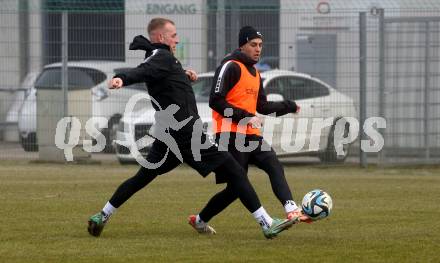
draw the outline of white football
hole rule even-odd
[[[307,193],[304,197],[302,201],[302,208],[303,212],[313,220],[317,220],[322,219],[329,216],[331,212],[333,205],[332,199],[330,195],[324,191],[320,189],[316,189]]]

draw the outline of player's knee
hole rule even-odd
[[[264,170],[271,174],[273,173],[278,174],[284,174],[284,170],[282,165],[277,158],[267,158],[262,162],[265,167],[263,167],[263,171]]]
[[[235,190],[231,185],[232,184],[228,184],[224,191],[225,192],[225,196],[230,197],[229,199],[236,200],[234,199],[238,198],[238,195]]]
[[[150,169],[142,167],[141,167],[136,176],[139,179],[137,180],[146,181],[150,181],[156,177],[160,174],[157,169]]]
[[[228,155],[227,160],[226,159],[225,163],[228,168],[229,169],[241,174],[245,174],[247,172],[244,169],[232,155]]]

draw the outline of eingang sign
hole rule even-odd
[[[196,4],[147,4],[146,9],[146,13],[149,14],[195,14],[197,10],[196,8]]]

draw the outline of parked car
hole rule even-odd
[[[13,102],[8,111],[6,115],[5,122],[8,124],[4,126],[3,135],[3,140],[11,142],[19,142],[20,138],[18,130],[18,122],[20,109],[21,109],[25,99],[26,91],[29,91],[31,87],[33,87],[35,81],[38,75],[38,72],[29,72],[24,79],[21,84],[20,88],[14,92],[14,97]]]
[[[265,57],[262,57],[258,62],[255,66],[260,72],[268,71],[269,70],[273,70],[279,68],[279,57],[269,56]]]
[[[263,86],[268,96],[268,100],[294,99],[301,107],[301,114],[289,114],[279,117],[282,123],[289,119],[297,119],[302,118],[308,120],[307,130],[295,129],[290,131],[283,129],[283,125],[275,125],[272,138],[268,138],[278,156],[313,155],[318,156],[322,162],[343,162],[349,153],[349,144],[344,145],[344,155],[337,155],[333,142],[333,136],[335,124],[338,119],[346,117],[355,117],[356,113],[353,100],[320,80],[305,74],[292,71],[280,70],[272,70],[261,73]],[[143,109],[133,113],[131,117],[123,116],[116,136],[117,140],[126,141],[129,135],[137,140],[147,135],[146,146],[139,151],[143,155],[148,154],[149,145],[154,139],[148,135],[148,131],[154,124],[154,109]],[[209,96],[213,80],[214,72],[200,74],[198,79],[193,85],[198,109],[206,130],[210,132],[212,125],[212,111],[209,106]],[[310,127],[314,118],[329,118],[334,117],[334,123],[322,131],[318,150],[308,148],[312,136]],[[134,162],[135,158],[130,153],[130,149],[122,145],[115,145],[118,160],[122,163]],[[292,144],[295,136],[304,136],[305,140],[304,148],[295,152],[286,152],[282,147],[288,143]],[[348,132],[349,126],[345,126],[344,134]],[[272,117],[262,116],[266,121]],[[126,131],[130,125],[132,133]]]
[[[131,67],[123,62],[97,61],[68,62],[68,81],[69,93],[77,90],[90,89],[90,93],[92,105],[92,110],[91,117],[97,116],[108,118],[108,127],[101,131],[106,138],[107,144],[104,150],[106,152],[115,152],[111,142],[114,140],[119,121],[125,108],[126,103],[131,96],[140,92],[146,92],[145,84],[135,84],[116,91],[107,89],[107,81],[118,72]],[[45,66],[37,78],[34,85],[26,92],[26,96],[22,107],[20,110],[18,124],[21,144],[26,151],[38,151],[37,126],[37,106],[36,95],[40,87],[47,89],[60,89],[61,85],[61,63],[53,63]]]
[[[347,158],[350,148],[350,144],[343,144],[344,155],[338,155],[335,148],[334,141],[336,121],[348,117],[357,117],[357,115],[353,101],[350,97],[338,91],[326,83],[309,75],[293,71],[281,70],[271,70],[261,74],[263,81],[263,86],[268,96],[268,100],[275,100],[288,99],[295,100],[301,108],[300,114],[289,114],[279,117],[284,125],[290,119],[295,120],[295,125],[299,125],[301,120],[307,120],[307,127],[301,129],[297,126],[291,131],[282,127],[283,125],[277,125],[274,129],[274,135],[271,143],[278,156],[311,155],[318,156],[322,162],[343,162]],[[333,118],[331,125],[321,130],[321,134],[314,134],[311,127],[314,120]],[[285,146],[293,143],[295,138],[299,138],[304,137],[304,146],[298,151],[293,151],[285,150]],[[311,147],[310,143],[314,139],[319,139],[319,147]],[[343,129],[344,137],[348,134],[350,128],[348,122]]]

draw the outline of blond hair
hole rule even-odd
[[[168,23],[175,25],[175,24],[172,20],[165,18],[157,17],[159,18],[153,18],[149,23],[147,29],[149,35],[151,35],[152,32],[158,29],[162,28]]]

